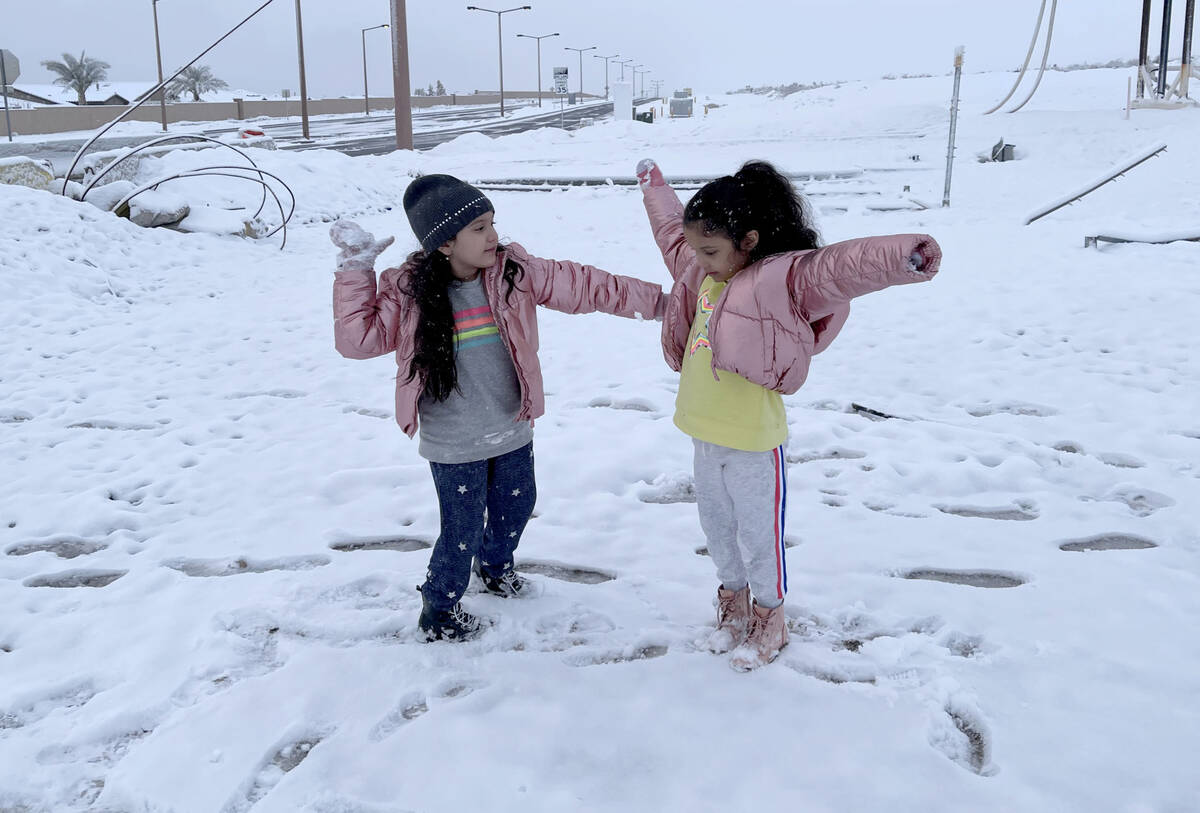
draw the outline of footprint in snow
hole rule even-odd
[[[642,490],[639,494],[639,499],[645,503],[658,504],[695,503],[696,499],[694,480],[691,475],[680,474],[673,476],[661,475],[652,483],[650,488]]]
[[[60,709],[72,710],[84,706],[97,695],[97,691],[91,681],[85,681],[50,692],[35,700],[27,701],[5,711],[0,711],[0,730],[23,728],[39,721],[53,712]]]
[[[33,577],[23,582],[26,587],[73,588],[82,587],[103,588],[125,575],[129,571],[83,570],[75,570]]]
[[[386,716],[373,726],[367,737],[373,742],[379,742],[391,736],[398,730],[417,718],[430,711],[430,700],[423,692],[414,691],[404,695]],[[478,686],[463,682],[452,682],[435,693],[434,702],[436,707],[438,701],[450,701],[464,697],[472,693]]]
[[[572,653],[564,658],[564,662],[571,666],[578,667],[617,664],[658,658],[667,654],[669,646],[661,644],[646,644],[633,646],[618,650],[579,652]]]
[[[373,418],[386,420],[393,418],[392,413],[381,410],[364,407],[345,406],[342,410],[343,414],[356,414]]]
[[[812,451],[787,455],[786,459],[789,464],[802,464],[815,461],[836,460],[852,460],[866,458],[866,453],[861,451],[837,447],[833,447],[822,451]]]
[[[251,573],[262,573],[279,570],[290,571],[307,570],[331,564],[328,556],[308,556],[258,560],[244,557],[233,559],[179,559],[163,561],[162,565],[193,577],[220,577]]]
[[[1029,521],[1037,519],[1039,515],[1034,504],[1030,503],[1017,503],[1012,506],[993,507],[961,505],[933,505],[936,509],[946,514],[963,517],[1008,521]]]
[[[1047,406],[1031,403],[1015,401],[989,402],[966,408],[967,413],[975,417],[985,417],[1003,414],[1032,417],[1050,417],[1058,414],[1058,410]]]
[[[937,581],[951,584],[985,588],[1011,588],[1020,586],[1028,582],[1024,579],[1012,574],[996,571],[974,571],[931,569],[915,569],[899,575],[906,580],[926,580]]]
[[[928,737],[931,745],[957,764],[980,776],[993,776],[996,771],[991,759],[992,750],[990,729],[980,711],[972,705],[953,698],[944,707],[941,714],[932,717]]]
[[[17,544],[7,549],[6,554],[12,556],[22,556],[40,552],[49,552],[63,559],[70,559],[92,554],[107,548],[106,544],[74,536],[63,536]]]
[[[343,552],[382,550],[409,552],[433,548],[433,542],[423,539],[412,537],[380,537],[374,538],[350,539],[332,543],[328,546],[332,549]]]
[[[309,394],[302,391],[286,389],[275,389],[271,390],[247,392],[235,392],[225,397],[229,400],[246,399],[258,397],[268,397],[284,399],[296,399],[305,397]]]
[[[516,569],[521,572],[536,574],[562,581],[592,585],[614,580],[616,576],[612,573],[597,569],[571,566],[548,562],[523,561],[516,563]]]
[[[281,748],[262,762],[258,768],[250,787],[245,793],[232,799],[221,809],[221,813],[245,813],[260,801],[282,780],[285,775],[298,767],[311,753],[313,749],[332,732],[324,732],[311,734],[291,742]]]
[[[1176,502],[1173,498],[1164,494],[1130,485],[1116,486],[1100,497],[1080,496],[1080,500],[1086,502],[1098,501],[1123,503],[1137,516],[1146,517],[1163,508],[1174,506]]]
[[[1060,550],[1073,552],[1092,551],[1128,550],[1141,550],[1159,547],[1156,543],[1140,536],[1118,533],[1110,533],[1074,540],[1064,541],[1059,546]]]
[[[649,413],[654,413],[658,411],[651,403],[642,399],[615,399],[605,396],[592,399],[587,405],[590,408],[608,408],[616,410],[625,410]]]

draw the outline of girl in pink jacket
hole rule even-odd
[[[418,623],[425,639],[466,640],[481,632],[481,620],[465,611],[459,602],[469,583],[473,565],[485,591],[503,597],[530,595],[530,584],[514,571],[514,552],[533,509],[536,494],[531,422],[545,411],[538,352],[537,305],[571,313],[600,311],[626,317],[661,318],[664,299],[660,286],[607,273],[591,266],[534,257],[518,245],[498,243],[492,203],[477,189],[449,175],[428,175],[415,179],[404,193],[404,209],[421,246],[401,267],[388,269],[376,280],[374,261],[395,239],[377,240],[353,223],[338,220],[331,229],[331,239],[340,249],[333,293],[336,347],[344,357],[362,359],[394,352],[399,369],[396,388],[396,420],[410,437],[420,430],[419,453],[429,460],[440,506],[441,528],[421,590],[423,606]]]
[[[733,652],[729,664],[744,672],[773,661],[788,641],[783,606],[787,585],[784,538],[787,420],[781,395],[795,393],[806,379],[811,357],[826,348],[846,321],[851,298],[893,285],[928,280],[937,272],[942,252],[928,235],[901,235],[853,240],[821,248],[806,205],[785,177],[765,162],[749,162],[736,173],[706,184],[684,207],[651,159],[638,164],[637,173],[653,232],[674,282],[663,323],[663,352],[671,368],[681,373],[674,422],[695,442],[694,476],[700,522],[719,578],[717,627],[706,643],[713,652]]]

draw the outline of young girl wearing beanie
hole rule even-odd
[[[376,281],[375,260],[395,239],[378,240],[352,222],[339,220],[331,227],[331,238],[339,250],[333,293],[336,349],[347,358],[364,359],[395,352],[399,370],[395,397],[397,422],[410,437],[420,431],[419,454],[429,460],[440,507],[441,527],[421,590],[423,605],[418,624],[426,640],[464,640],[478,635],[483,625],[460,605],[474,567],[486,592],[505,597],[529,594],[529,582],[514,571],[514,553],[536,501],[531,421],[545,412],[535,308],[540,304],[570,314],[599,311],[629,318],[662,318],[665,299],[660,286],[573,262],[541,259],[515,243],[500,245],[493,221],[494,206],[477,188],[449,175],[425,175],[412,181],[402,202],[420,246],[399,268],[386,269]]]

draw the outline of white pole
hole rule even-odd
[[[953,95],[950,113],[950,128],[944,194],[943,207],[950,207],[950,194],[956,134],[956,128],[963,60],[965,50],[962,45],[955,50],[955,74]]]

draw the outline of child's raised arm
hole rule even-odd
[[[677,279],[695,259],[694,252],[684,239],[683,224],[683,206],[674,190],[666,182],[659,167],[652,159],[643,159],[637,166],[636,173],[643,193],[645,206],[655,239],[661,251],[666,265],[673,279]]]
[[[630,277],[615,275],[595,267],[574,262],[540,258],[529,254],[519,244],[510,244],[507,249],[508,254],[527,271],[536,303],[561,311],[573,314],[599,312],[630,318],[661,319],[665,309],[666,298],[660,285]]]
[[[811,324],[829,320],[823,327],[835,328],[826,340],[831,340],[845,319],[850,299],[892,286],[929,280],[938,272],[942,253],[939,245],[930,235],[908,234],[853,239],[796,255],[788,272],[788,287],[795,305]]]
[[[340,249],[333,288],[333,307],[335,322],[335,347],[344,357],[358,359],[377,357],[395,351],[397,328],[401,320],[402,309],[390,274],[385,277],[384,283],[377,292],[374,264],[379,255],[395,241],[392,236],[379,241],[352,221],[337,220],[330,229],[330,238]]]

